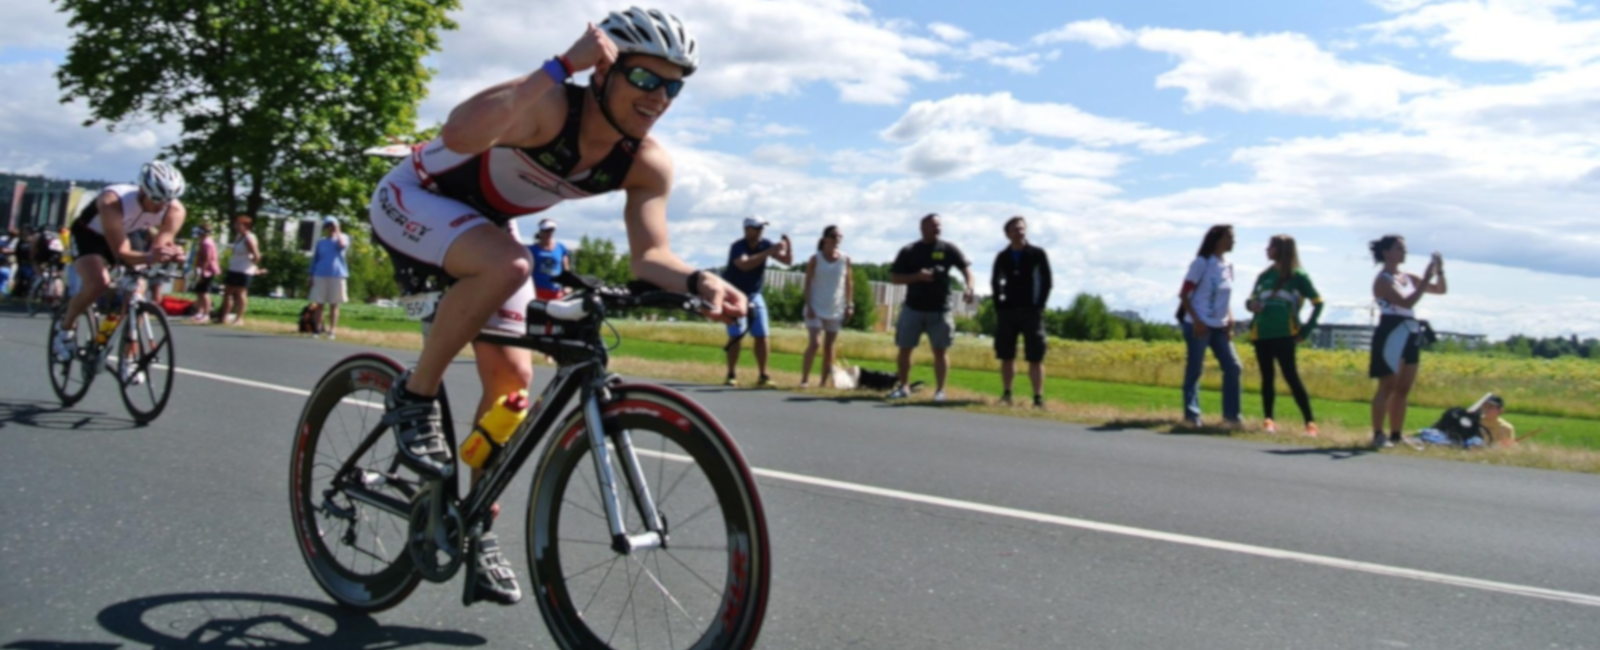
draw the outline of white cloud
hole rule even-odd
[[[1060,28],[1037,35],[1031,40],[1035,44],[1045,44],[1061,42],[1084,42],[1098,49],[1105,49],[1121,47],[1130,43],[1135,39],[1136,35],[1127,29],[1104,19],[1095,19],[1070,23]]]
[[[750,155],[756,160],[787,167],[803,167],[809,164],[813,158],[815,152],[811,150],[803,150],[780,143],[759,146]]]
[[[964,41],[970,38],[971,34],[965,30],[950,24],[934,22],[928,25],[928,29],[943,41],[954,43]]]
[[[687,93],[718,99],[745,96],[793,95],[806,85],[819,82],[834,85],[841,100],[851,103],[892,104],[903,100],[915,82],[939,80],[946,76],[932,57],[950,51],[943,42],[909,34],[912,25],[875,18],[868,6],[855,0],[778,1],[774,0],[663,0],[655,5],[682,18],[697,38],[702,56],[701,69],[691,78]],[[435,97],[424,114],[440,117],[476,90],[536,68],[547,56],[564,51],[582,32],[586,22],[600,20],[617,6],[601,0],[548,0],[533,11],[521,0],[477,0],[454,17],[463,29],[445,34],[435,64],[441,74],[432,89]]]
[[[1074,140],[1090,147],[1134,146],[1153,153],[1168,153],[1205,143],[1204,137],[1182,134],[1130,121],[1091,115],[1069,104],[1024,102],[1016,99],[1008,92],[986,95],[957,95],[936,101],[915,102],[896,123],[883,131],[881,135],[892,141],[912,140],[939,129],[958,129],[969,126],[1005,132],[1021,132],[1027,134]]]
[[[1466,61],[1505,62],[1544,68],[1569,68],[1600,59],[1600,19],[1574,19],[1578,5],[1571,0],[1450,0],[1441,2],[1414,0],[1402,3],[1387,3],[1384,9],[1401,14],[1395,18],[1367,26],[1383,40],[1405,44],[1421,36],[1430,45],[1447,48],[1452,56]]]
[[[1029,74],[1036,74],[1040,69],[1039,62],[1043,55],[1036,53],[1030,53],[1025,55],[998,57],[994,57],[988,60],[992,64],[1018,73]]]
[[[1416,75],[1388,65],[1346,62],[1326,51],[1301,34],[1287,33],[1252,36],[1235,33],[1165,29],[1141,29],[1136,42],[1143,49],[1171,54],[1180,59],[1178,66],[1156,77],[1157,87],[1185,90],[1184,104],[1193,110],[1218,106],[1246,112],[1259,110],[1341,118],[1383,118],[1395,114],[1405,97],[1453,88],[1453,82]]]
[[[7,89],[0,97],[0,170],[82,179],[126,179],[132,177],[140,164],[149,160],[159,147],[174,142],[179,132],[177,125],[157,123],[129,124],[113,134],[102,126],[84,127],[83,123],[90,115],[82,103],[59,104],[60,90],[54,78],[55,64],[41,61],[0,65],[0,88]]]
[[[67,27],[68,19],[66,14],[61,13],[55,3],[42,0],[26,0],[7,4],[5,20],[0,21],[0,52],[12,48],[65,49],[69,43],[71,34]]]

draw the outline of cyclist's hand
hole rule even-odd
[[[572,74],[595,67],[597,73],[603,76],[618,56],[617,46],[605,33],[592,23],[589,23],[585,32],[565,53],[566,61],[573,67]]]
[[[723,281],[720,277],[707,273],[702,276],[699,296],[707,306],[703,313],[708,318],[726,323],[733,322],[746,315],[748,308],[748,299],[742,292]]]

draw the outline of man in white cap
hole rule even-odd
[[[350,243],[348,236],[344,235],[336,218],[329,216],[323,220],[322,228],[323,238],[317,241],[313,252],[309,302],[321,305],[319,319],[326,319],[326,325],[321,328],[329,340],[336,339],[336,329],[340,305],[348,300],[347,291],[347,280],[349,273],[346,252]]]
[[[769,345],[768,338],[768,314],[762,291],[768,257],[787,265],[792,263],[792,252],[789,238],[784,234],[777,244],[761,236],[768,222],[755,216],[744,219],[744,236],[731,245],[727,264],[721,276],[724,280],[748,296],[748,315],[728,325],[727,365],[728,369],[725,385],[737,386],[736,370],[742,347],[740,338],[747,333],[754,339],[753,347],[758,365],[759,376],[757,387],[771,386],[768,370]]]
[[[564,293],[562,286],[556,283],[555,278],[571,268],[570,252],[565,245],[555,240],[556,222],[550,219],[544,219],[539,222],[535,243],[528,248],[532,256],[533,265],[532,274],[535,287],[535,298],[541,300],[550,300],[558,298]]]

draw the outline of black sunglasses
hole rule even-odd
[[[634,67],[627,70],[624,76],[631,85],[645,92],[651,92],[664,85],[666,95],[669,99],[674,98],[680,93],[684,85],[684,79],[666,80],[649,69],[642,67]]]

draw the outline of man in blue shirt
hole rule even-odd
[[[535,287],[535,298],[541,300],[552,300],[563,296],[563,289],[554,279],[571,268],[571,260],[569,251],[564,245],[554,239],[557,224],[553,220],[544,219],[539,222],[536,242],[528,247],[533,261],[533,279]]]
[[[347,279],[349,275],[346,252],[350,243],[348,236],[342,234],[338,220],[330,216],[324,219],[322,229],[324,237],[315,243],[312,261],[310,303],[321,305],[319,319],[326,318],[327,324],[323,330],[329,340],[334,340],[340,304],[347,302]]]
[[[749,296],[747,316],[728,325],[729,343],[727,347],[728,374],[724,385],[737,386],[736,370],[742,347],[740,337],[747,332],[754,340],[753,346],[759,369],[758,388],[772,385],[767,370],[769,351],[767,310],[762,292],[767,261],[769,257],[787,265],[792,263],[792,252],[789,238],[784,234],[778,243],[762,238],[762,232],[768,222],[755,216],[744,219],[744,237],[731,245],[727,264],[722,274],[723,279]]]

